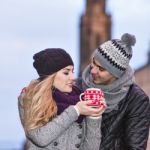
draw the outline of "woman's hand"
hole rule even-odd
[[[95,107],[91,106],[88,106],[91,104],[91,100],[85,101],[80,101],[75,105],[79,111],[80,114],[83,115],[96,117],[102,115],[102,113],[105,111],[106,107],[106,103],[104,98],[102,101],[102,105],[98,106],[93,106]]]

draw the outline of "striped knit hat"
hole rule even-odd
[[[117,39],[110,40],[105,42],[96,49],[94,53],[94,58],[98,61],[99,61],[102,66],[103,67],[109,72],[113,75],[118,78],[122,76],[122,75],[128,67],[129,66],[129,62],[132,56],[132,45],[133,47],[136,42],[136,40],[135,36],[127,33],[126,33],[122,35],[121,40]]]

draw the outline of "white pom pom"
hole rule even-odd
[[[135,45],[136,41],[136,40],[135,36],[128,33],[126,33],[122,35],[121,39],[127,46],[131,46],[130,47]]]

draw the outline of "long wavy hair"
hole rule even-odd
[[[54,100],[52,95],[53,89],[53,85],[54,79],[56,74],[53,74],[40,81],[41,80],[35,80],[30,83],[26,90],[26,92],[23,98],[24,106],[24,127],[26,131],[40,127],[44,125],[55,117],[57,113],[57,106],[55,100]]]

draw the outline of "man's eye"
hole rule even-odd
[[[98,67],[100,71],[104,71],[106,69],[99,67]]]
[[[92,63],[90,66],[90,69],[94,68],[93,67]]]

